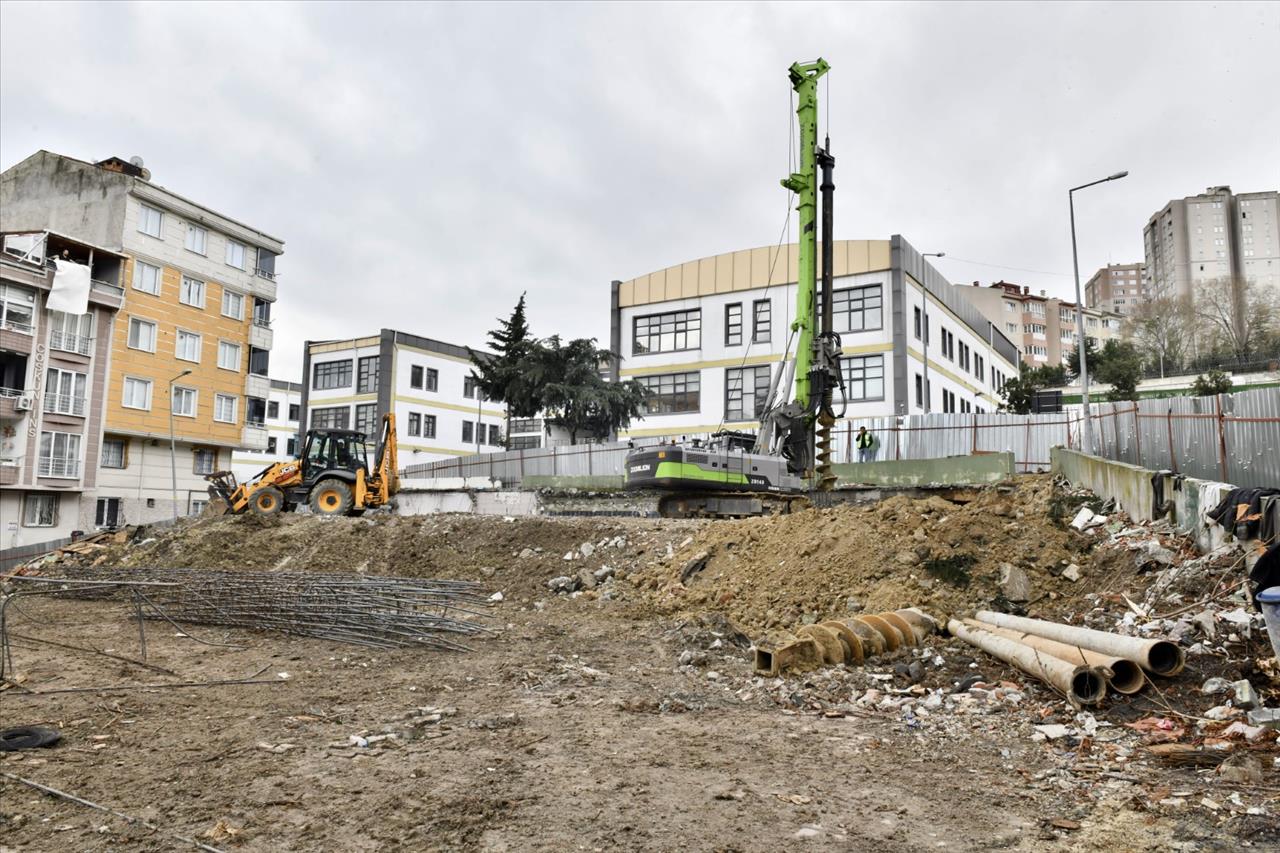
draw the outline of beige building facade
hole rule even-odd
[[[1079,342],[1076,303],[1047,296],[1043,290],[1034,295],[1028,287],[1000,281],[983,288],[978,281],[955,289],[1012,340],[1018,343],[1023,363],[1030,367],[1064,365]],[[1124,319],[1119,314],[1086,307],[1084,311],[1085,333],[1096,346],[1103,346],[1107,340],[1121,338]]]

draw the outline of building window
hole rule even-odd
[[[33,328],[35,296],[33,291],[11,285],[0,284],[0,327],[28,334],[32,334]]]
[[[156,324],[152,322],[130,317],[127,343],[128,347],[155,353]]]
[[[642,376],[635,378],[648,391],[644,403],[644,413],[648,415],[669,414],[700,411],[700,371],[682,373]],[[517,431],[514,422],[511,431]],[[525,432],[536,431],[531,429],[518,431]]]
[[[918,407],[924,408],[923,378],[921,374],[917,373],[915,376],[915,402]]]
[[[115,497],[108,498],[98,498],[96,502],[95,527],[101,529],[113,529],[119,526],[120,510],[120,499]]]
[[[474,425],[472,421],[463,420],[461,428],[461,441],[465,444],[469,444],[473,442],[475,438],[474,433]]]
[[[942,392],[942,405],[943,413],[956,413],[956,398],[954,392],[944,389]]]
[[[59,504],[59,495],[55,494],[28,493],[24,496],[23,527],[56,527]]]
[[[297,422],[300,417],[300,404],[291,403],[288,407],[288,420],[292,422]]]
[[[421,435],[421,414],[414,412],[408,413],[407,435],[417,437]]]
[[[352,379],[352,362],[348,360],[316,363],[313,368],[313,389],[324,390],[350,387]]]
[[[439,373],[437,369],[433,368],[426,368],[426,390],[434,392],[438,391],[439,379]]]
[[[1005,311],[1011,313],[1015,313],[1017,309],[1015,303],[1006,301],[1002,304],[1004,304]]]
[[[227,265],[243,270],[246,270],[246,246],[236,241],[228,239],[226,243],[225,260]]]
[[[742,303],[732,303],[725,306],[725,346],[737,346],[742,344]]]
[[[213,474],[217,469],[218,451],[213,448],[193,448],[193,472],[200,475]]]
[[[91,352],[93,315],[89,313],[79,315],[56,311],[50,311],[50,346],[54,349],[87,355]]]
[[[478,390],[478,382],[477,378],[471,375],[464,376],[463,397],[470,399],[477,398]],[[479,399],[484,399],[482,392]]]
[[[845,400],[850,401],[872,401],[884,399],[884,358],[882,354],[867,356],[843,356],[840,361],[845,387]]]
[[[513,419],[510,423],[510,433],[514,434],[519,433],[541,433],[543,428],[541,420],[537,418],[526,418],[522,419]]]
[[[269,401],[267,405],[267,419],[277,420],[279,417],[279,401]]]
[[[110,469],[125,469],[127,465],[126,453],[127,441],[123,439],[104,439],[102,446],[100,467]]]
[[[424,370],[422,366],[414,365],[410,369],[410,387],[414,389],[422,389],[424,380]]]
[[[955,360],[955,343],[954,334],[945,329],[941,329],[941,348],[944,356],[953,361]]]
[[[41,432],[40,437],[38,465],[38,476],[73,479],[79,477],[81,435],[61,432]]]
[[[767,397],[772,374],[768,365],[755,367],[726,369],[725,420],[730,421],[742,421],[753,420],[759,417]]]
[[[189,223],[187,224],[185,245],[186,249],[195,253],[202,255],[206,255],[207,236],[208,232],[205,228]]]
[[[502,445],[501,431],[499,425],[491,424],[489,427],[489,439],[488,443],[492,446],[498,447]]]
[[[235,423],[238,398],[234,396],[221,394],[215,394],[215,405],[214,420],[226,423]]]
[[[296,457],[297,453],[297,438],[292,437],[287,440],[286,447],[286,454],[291,457]]]
[[[346,406],[339,407],[318,408],[311,411],[311,427],[318,429],[349,429],[350,408]]]
[[[47,371],[44,401],[44,409],[52,413],[83,416],[85,412],[86,374],[52,368]]]
[[[508,445],[508,450],[520,450],[535,449],[541,447],[541,436],[531,435],[525,436],[514,436],[509,438]]]
[[[771,338],[771,299],[753,301],[753,332],[752,339],[753,343],[768,343]]]
[[[277,437],[272,436],[268,437],[266,451],[269,454],[276,454],[278,445]]]
[[[134,409],[147,410],[151,409],[152,389],[152,382],[148,380],[130,377],[125,377],[123,383],[122,406]]]
[[[838,332],[855,332],[880,329],[882,325],[882,288],[880,283],[861,287],[833,290],[834,330]]]
[[[161,272],[160,268],[137,260],[134,268],[133,285],[134,289],[153,295],[160,295]]]
[[[375,356],[358,358],[357,383],[357,393],[376,393],[378,384],[380,356]]]
[[[175,355],[178,359],[195,362],[200,361],[201,335],[179,329],[176,334]]]
[[[426,438],[436,438],[437,434],[437,417],[434,415],[423,415],[423,425],[422,436]]]
[[[163,216],[163,211],[141,203],[139,208],[138,231],[156,238],[162,238]]]
[[[223,292],[222,307],[221,315],[237,320],[243,320],[244,316],[244,295],[224,288]]]
[[[195,417],[197,410],[197,389],[182,387],[174,387],[171,408],[173,414],[186,417]]]
[[[914,337],[919,340],[922,334],[922,311],[920,307],[913,307],[913,327]]]
[[[203,309],[205,302],[205,282],[183,275],[180,291],[180,301],[185,304]]]
[[[975,354],[974,357],[974,362],[973,373],[978,379],[980,383],[985,375],[985,362],[983,356]]]
[[[218,367],[227,370],[239,371],[241,364],[241,348],[239,344],[224,341],[220,341],[218,352]]]
[[[368,437],[373,437],[377,430],[377,404],[360,404],[355,407],[355,430],[363,433]]]
[[[652,315],[636,316],[633,321],[633,355],[699,349],[701,344],[701,331],[700,308]]]

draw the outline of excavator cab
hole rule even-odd
[[[303,457],[303,482],[308,485],[333,472],[347,472],[354,478],[357,471],[362,469],[368,474],[366,437],[363,433],[343,430],[312,430],[307,433]]]

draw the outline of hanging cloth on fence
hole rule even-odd
[[[1280,494],[1280,489],[1254,488],[1239,488],[1231,490],[1215,508],[1208,513],[1208,517],[1230,531],[1235,532],[1238,538],[1251,539],[1256,537],[1262,516],[1262,502],[1263,498]],[[1242,525],[1244,529],[1242,536],[1237,532]]]

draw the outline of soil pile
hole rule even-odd
[[[41,560],[38,571],[51,576],[62,563],[117,566],[353,572],[386,575],[482,580],[486,585],[529,596],[546,595],[547,578],[608,566],[630,572],[664,557],[706,523],[616,518],[504,518],[488,516],[442,515],[407,517],[373,513],[362,518],[323,518],[302,514],[286,514],[264,519],[256,516],[214,516],[185,521],[173,529],[140,527],[122,540],[83,554],[63,553],[53,562]]]
[[[1067,602],[1093,589],[1088,580],[1094,568],[1091,539],[1069,528],[1071,512],[1046,475],[1020,477],[1017,481],[979,490],[973,500],[961,504],[933,496],[921,500],[898,496],[870,506],[845,505],[759,519],[715,523],[704,528],[669,560],[660,575],[640,581],[660,607],[675,612],[718,609],[747,631],[794,627],[806,622],[918,605],[938,616],[984,607],[1017,612],[1022,601],[1009,601],[1001,584],[1002,564],[1024,573],[1031,589],[1026,604],[1048,600]]]

